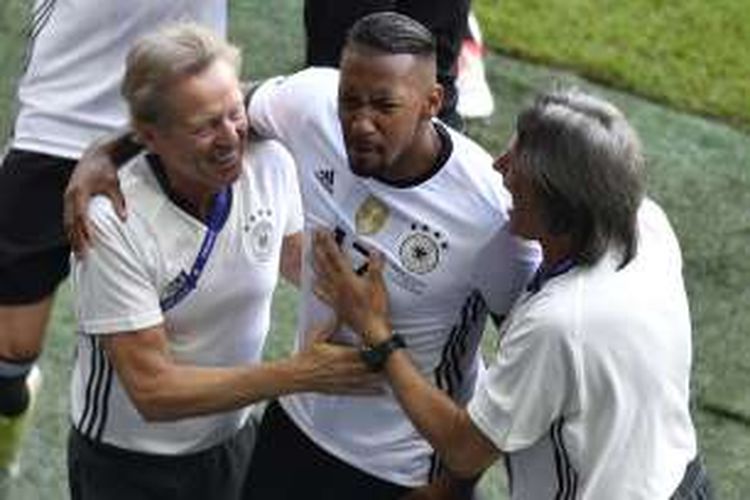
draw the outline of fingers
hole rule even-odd
[[[367,274],[367,278],[369,285],[370,301],[370,305],[372,312],[379,316],[387,323],[389,307],[389,298],[387,289],[383,274],[383,270],[385,265],[385,260],[382,254],[378,253],[373,253],[370,258]]]
[[[106,193],[112,202],[115,212],[122,222],[125,222],[127,218],[127,211],[125,198],[122,192],[119,187],[119,184],[114,184]]]
[[[100,179],[92,178],[96,183],[94,189],[94,194],[100,193],[105,195],[111,202],[116,214],[121,221],[125,222],[127,218],[126,202],[122,192],[117,171],[110,168],[109,160],[96,170],[100,173]]]
[[[313,265],[317,278],[313,290],[314,294],[322,301],[330,306],[335,307],[338,296],[341,291],[340,284],[344,279],[346,270],[350,269],[348,260],[339,249],[330,233],[323,230],[316,230],[313,236]]]
[[[314,232],[313,239],[314,266],[317,273],[324,276],[331,275],[336,276],[345,271],[351,268],[348,257],[340,250],[334,239],[332,234],[328,231],[320,229]]]
[[[73,206],[75,194],[73,190],[68,186],[65,191],[63,199],[63,223],[64,229],[66,234],[70,234],[73,230],[73,215],[74,211]]]
[[[93,231],[91,227],[87,216],[83,215],[75,216],[74,229],[71,235],[72,237],[71,246],[75,254],[79,258],[84,258],[87,250],[92,244],[92,239]]]
[[[89,223],[87,213],[88,202],[90,195],[79,188],[74,186],[70,187],[65,192],[64,203],[64,225],[66,234],[73,251],[77,258],[82,258],[85,254],[85,252],[91,243],[92,230]]]
[[[367,273],[368,279],[376,283],[383,284],[383,271],[385,263],[384,257],[381,253],[376,251],[372,251],[369,258]]]
[[[311,390],[322,393],[371,396],[382,394],[386,389],[386,382],[382,375],[371,372],[361,359],[358,349],[348,346],[343,346],[323,342],[311,344],[303,353],[298,354],[298,359],[302,361],[310,378]]]
[[[358,351],[348,347],[332,346],[332,348],[348,351],[345,356],[346,360],[340,360],[330,366],[331,370],[327,379],[321,388],[320,392],[354,395],[370,396],[383,394],[386,390],[387,383],[382,374],[372,372],[362,361]]]
[[[318,367],[330,376],[338,375],[345,379],[352,376],[368,374],[371,373],[362,360],[358,349],[349,345],[342,345],[329,342],[318,342],[310,345],[307,355],[319,363]]]
[[[335,301],[334,294],[329,285],[325,282],[318,280],[313,288],[313,292],[318,299],[331,307],[335,307]]]
[[[64,197],[63,221],[67,237],[76,256],[80,258],[84,256],[86,250],[92,243],[93,230],[88,217],[88,205],[92,196],[99,193],[104,194],[110,199],[117,215],[124,223],[126,219],[126,204],[124,196],[120,188],[116,170],[110,167],[108,156],[100,159],[96,149],[86,152],[76,167],[66,189]]]
[[[320,236],[321,230],[317,230],[313,233],[312,254],[312,265],[316,276],[328,276],[331,274],[330,267],[331,265],[326,256],[323,250],[322,236]]]

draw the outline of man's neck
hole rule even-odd
[[[552,235],[547,235],[539,239],[542,248],[543,260],[543,266],[546,268],[551,268],[563,261],[571,257],[572,245],[568,234],[554,236]]]
[[[203,192],[199,193],[188,193],[183,190],[176,189],[175,191],[178,196],[186,202],[183,207],[192,215],[203,222],[207,222],[216,193],[207,193]]]
[[[388,183],[401,184],[426,177],[429,173],[435,169],[443,147],[443,143],[440,135],[431,121],[423,124],[418,133],[413,145],[397,162],[393,164],[388,175],[384,176],[383,180]]]
[[[210,191],[203,189],[195,183],[183,178],[167,168],[158,156],[152,155],[149,160],[152,166],[160,180],[162,187],[173,202],[192,216],[203,222],[206,222],[211,209],[216,192]]]

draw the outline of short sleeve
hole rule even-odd
[[[512,235],[508,232],[506,224],[492,236],[482,249],[475,263],[475,267],[473,271],[473,281],[482,295],[491,312],[500,316],[506,315],[516,299],[527,284],[536,270],[541,260],[541,252],[538,244]]]
[[[116,216],[109,200],[99,197],[93,200],[89,208],[89,213],[94,235],[94,243],[82,259],[73,259],[73,282],[76,312],[80,328],[87,334],[103,334],[133,331],[157,325],[164,320],[159,304],[158,294],[152,277],[147,268],[147,260],[139,242],[144,235],[138,238],[132,227],[138,223],[136,214],[130,214],[127,222],[123,223]]]
[[[565,413],[571,391],[575,386],[575,376],[573,351],[565,334],[565,322],[553,320],[539,321],[537,314],[526,314],[516,317],[514,313],[501,340],[496,359],[478,383],[473,397],[468,406],[469,415],[474,423],[502,452],[513,452],[531,446],[548,432],[553,422]]]
[[[294,160],[287,152],[286,156],[288,164],[286,166],[285,171],[287,174],[286,190],[287,194],[286,199],[288,210],[284,234],[288,235],[302,231],[303,229],[304,218],[297,170],[294,165]]]
[[[300,140],[309,139],[308,118],[323,114],[320,108],[334,105],[335,93],[338,87],[338,71],[331,68],[310,68],[291,75],[274,77],[261,84],[253,93],[249,101],[247,110],[251,126],[255,132],[264,137],[277,139],[288,146]]]

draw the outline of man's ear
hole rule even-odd
[[[444,95],[444,90],[442,85],[438,83],[434,83],[428,92],[424,111],[427,118],[431,119],[438,115],[439,112],[442,107]]]
[[[159,129],[156,125],[143,122],[134,122],[132,125],[134,131],[138,142],[150,151],[155,151],[157,145],[159,133]]]

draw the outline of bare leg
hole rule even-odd
[[[44,339],[44,335],[49,319],[54,298],[53,294],[33,304],[13,305],[0,305],[0,359],[9,361],[34,359],[40,354]]]
[[[27,305],[0,306],[0,483],[3,477],[18,475],[21,444],[31,413],[34,393],[38,390],[41,379],[39,371],[32,366],[41,351],[45,331],[50,315],[53,298],[53,294],[40,301]]]

